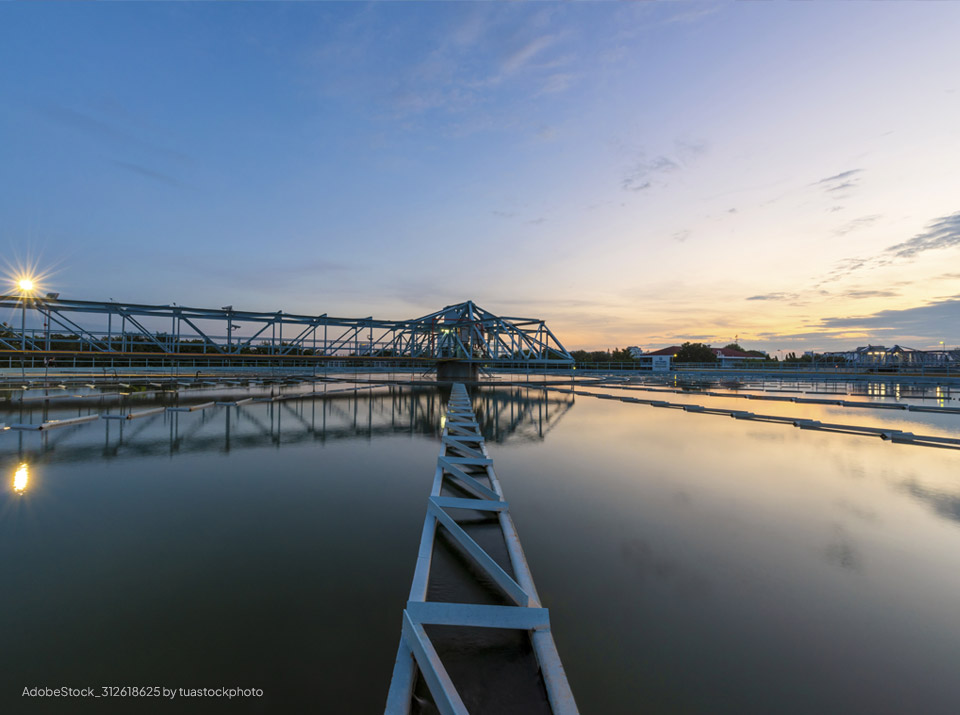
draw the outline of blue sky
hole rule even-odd
[[[495,312],[543,317],[568,347],[658,346],[689,339],[797,350],[893,341],[919,347],[960,344],[960,60],[955,37],[960,3],[684,3],[357,3],[140,3],[0,5],[0,239],[8,264],[36,263],[47,287],[69,297],[392,318],[414,317],[469,298]]]

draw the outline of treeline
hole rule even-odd
[[[604,351],[585,351],[581,349],[570,353],[577,363],[639,363],[641,358],[634,358],[626,347]],[[710,363],[718,361],[713,348],[707,344],[694,342],[684,342],[671,358],[673,362],[684,363]],[[723,348],[730,349],[745,353],[747,357],[761,358],[772,361],[777,361],[776,357],[772,358],[765,353],[757,350],[746,350],[737,343],[730,343]]]
[[[624,348],[604,351],[591,351],[577,350],[570,353],[577,363],[596,362],[640,362],[631,356],[629,349]]]

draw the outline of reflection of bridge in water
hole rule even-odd
[[[480,429],[485,439],[501,443],[511,439],[526,441],[541,441],[545,436],[574,404],[573,395],[563,395],[563,399],[558,399],[557,394],[517,387],[505,388],[482,387],[475,390],[472,399]]]
[[[375,392],[362,391],[328,395],[305,393],[303,397],[274,402],[252,403],[191,412],[163,411],[136,421],[100,420],[51,431],[0,433],[0,441],[8,452],[16,439],[20,458],[30,457],[70,462],[134,458],[205,452],[225,452],[271,445],[275,447],[337,440],[366,439],[402,434],[439,437],[445,392],[435,388],[415,388],[385,387]],[[514,440],[541,441],[573,404],[574,397],[521,388],[485,388],[478,391],[475,402],[484,435],[500,443]],[[38,421],[46,415],[46,409],[39,405],[18,410],[20,421]]]

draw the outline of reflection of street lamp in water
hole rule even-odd
[[[19,466],[14,475],[13,487],[15,491],[22,494],[25,490],[29,479],[27,463],[21,463]]]

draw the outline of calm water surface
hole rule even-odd
[[[474,399],[502,484],[582,713],[960,713],[960,452],[615,402],[512,388],[475,392]],[[125,423],[102,421],[48,433],[0,432],[0,575],[0,712],[159,712],[382,713],[435,463],[444,395],[434,389],[381,388],[352,395],[159,415]],[[960,437],[960,417],[666,395],[667,399],[868,425],[892,423],[915,432]],[[26,700],[19,696],[25,686],[260,687],[264,697],[235,700]],[[83,414],[94,407],[67,406],[0,413],[7,424]]]

